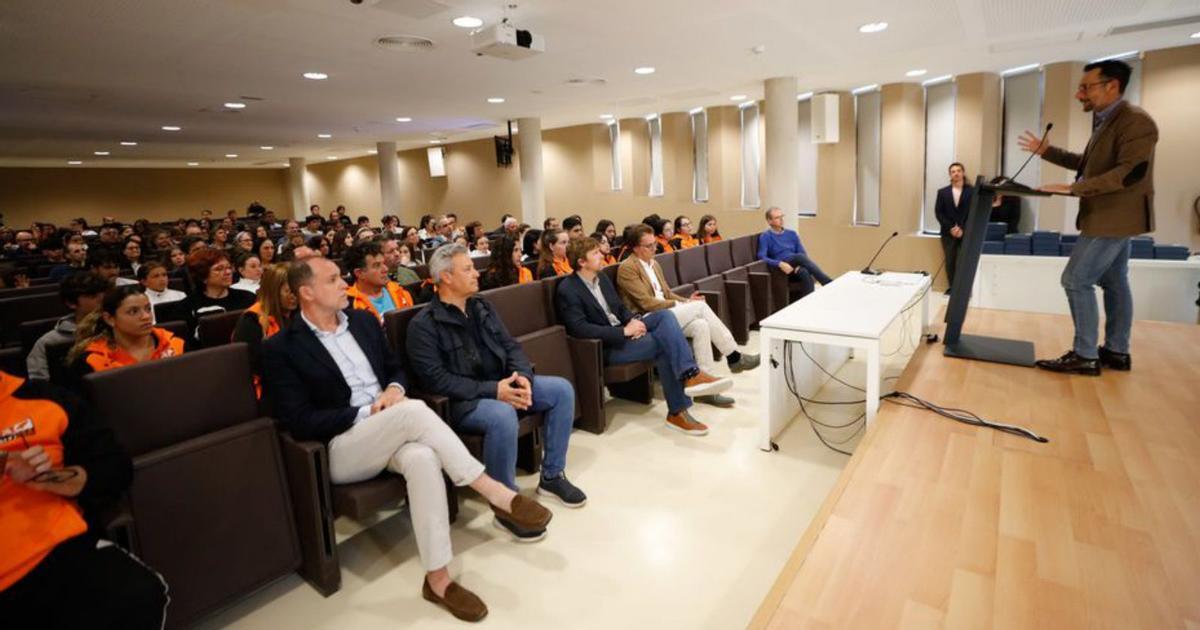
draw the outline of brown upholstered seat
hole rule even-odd
[[[676,253],[676,263],[680,281],[694,285],[702,292],[714,292],[721,296],[718,306],[714,311],[730,331],[735,340],[740,344],[747,343],[749,328],[746,309],[750,308],[749,283],[726,278],[721,275],[710,273],[707,264],[705,246],[686,249]]]
[[[230,343],[238,321],[245,310],[235,310],[205,315],[199,318],[197,326],[197,335],[200,347],[207,348],[223,345]]]
[[[63,302],[57,292],[38,293],[0,299],[0,347],[7,346],[16,346],[20,344],[20,323],[28,321],[60,317],[68,313],[69,309]]]

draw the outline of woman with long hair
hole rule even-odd
[[[692,224],[690,218],[684,215],[678,215],[674,221],[674,229],[675,237],[670,241],[675,250],[680,250],[698,246],[700,243],[698,239],[693,236]]]
[[[264,238],[259,242],[255,248],[255,252],[258,256],[260,261],[264,266],[269,265],[274,263],[276,258],[276,244],[269,238]]]
[[[570,275],[573,271],[567,258],[566,251],[569,240],[566,230],[559,229],[544,230],[540,242],[540,250],[537,267],[537,278],[541,279],[564,275]]]
[[[622,235],[622,245],[617,256],[618,261],[623,261],[633,253],[633,249],[638,245],[638,239],[634,231],[640,226],[645,224],[639,223],[625,225]]]
[[[176,356],[184,352],[184,342],[168,331],[154,326],[152,305],[140,285],[126,285],[110,289],[103,297],[100,308],[83,319],[76,331],[76,342],[67,355],[67,362],[75,376],[81,379],[86,374],[128,366],[147,361]]]
[[[657,253],[664,253],[676,251],[674,247],[671,243],[671,240],[674,236],[674,225],[672,221],[668,219],[659,219],[651,226],[654,230],[657,244]]]
[[[610,245],[612,245],[616,238],[617,232],[613,221],[606,219],[602,219],[597,224],[594,233],[603,234],[608,238]]]
[[[593,239],[599,244],[601,253],[603,257],[604,265],[610,265],[618,262],[617,256],[613,252],[608,236],[602,232],[596,232],[589,237]]]
[[[539,256],[542,231],[530,228],[520,232],[521,238],[523,257],[523,261],[527,262],[537,260]]]
[[[713,215],[705,215],[700,219],[699,232],[699,239],[702,244],[707,244],[721,241],[722,237],[718,229],[717,221]]]
[[[240,253],[234,258],[234,262],[238,277],[238,281],[231,286],[231,289],[239,289],[252,293],[256,293],[259,287],[260,281],[263,271],[263,267],[260,259],[254,253]]]
[[[488,289],[531,282],[534,280],[532,272],[521,264],[522,251],[516,235],[506,234],[499,242],[487,268],[480,280],[480,289]]]
[[[297,301],[288,284],[287,278],[289,265],[285,264],[276,264],[263,269],[256,301],[240,316],[232,335],[232,341],[246,343],[249,348],[256,392],[261,398],[261,346],[263,342],[281,330],[297,307]]]
[[[140,242],[131,237],[125,239],[122,248],[122,268],[131,270],[135,276],[143,261],[143,248]]]

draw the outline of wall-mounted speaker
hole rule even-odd
[[[811,124],[812,142],[816,144],[835,143],[839,142],[839,96],[835,94],[815,94],[811,100]]]

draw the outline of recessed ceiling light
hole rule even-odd
[[[639,67],[634,69],[635,74],[642,75],[648,75],[652,74],[656,72],[656,67],[645,66],[643,67]]]
[[[67,162],[70,165],[81,165],[83,162],[79,160],[71,160]]]
[[[187,162],[187,166],[199,166],[199,162]]]
[[[239,154],[233,153],[227,153],[229,154],[225,154],[225,157],[230,159],[237,158]]]
[[[332,138],[332,135],[328,133],[320,133],[316,136],[320,139],[328,139]]]
[[[1193,33],[1189,36],[1192,39],[1200,39],[1200,31]]]
[[[600,114],[600,118],[604,120],[611,120],[615,117],[611,114],[602,114],[601,116]]]
[[[181,131],[181,127],[172,125],[166,125],[161,127],[162,130],[170,132],[174,132]]]
[[[888,28],[888,22],[874,22],[861,25],[859,28],[859,33],[876,33],[884,31]]]
[[[923,76],[927,73],[927,69],[915,69],[908,71],[905,73],[907,77],[918,77]]]
[[[483,22],[482,19],[470,16],[462,16],[452,20],[452,23],[456,26],[463,28],[476,28],[482,26]]]
[[[500,104],[505,102],[505,99],[500,97],[491,97],[487,98],[487,102],[493,104]]]
[[[261,150],[272,150],[275,148],[272,146],[268,145],[259,146]]]
[[[94,155],[99,156],[106,156],[110,155],[110,151],[94,151]]]
[[[730,97],[730,100],[735,101],[743,101],[747,100],[748,97],[746,95],[738,94],[739,95],[734,95]]]
[[[127,146],[131,147],[133,146],[137,146],[138,143],[133,141],[124,141],[120,142],[121,147],[122,146]]]
[[[334,160],[338,159],[337,156],[327,156],[327,159]]]
[[[410,117],[398,117],[395,121],[402,123],[412,122],[413,119]]]
[[[223,107],[230,109],[244,109],[246,106],[246,104],[241,102],[226,102]]]
[[[302,75],[305,79],[316,80],[324,80],[328,78],[327,73],[309,71],[311,72],[306,72]]]

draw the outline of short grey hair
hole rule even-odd
[[[460,244],[452,243],[448,243],[437,248],[431,255],[428,262],[428,267],[431,280],[436,284],[440,283],[440,276],[442,272],[449,271],[452,265],[452,260],[459,255],[469,256],[468,248]]]

